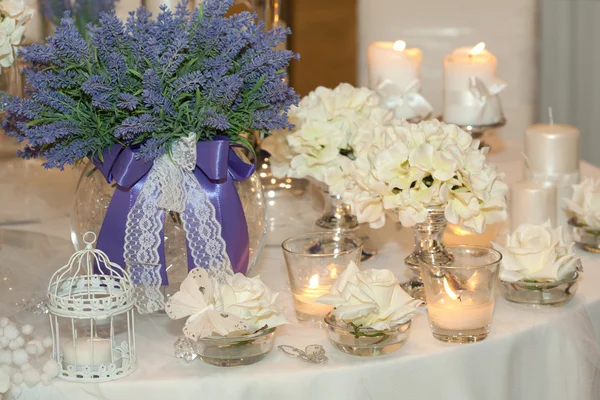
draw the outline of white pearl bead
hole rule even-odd
[[[13,350],[23,347],[25,343],[25,339],[21,336],[20,336],[15,339],[9,342],[9,349]]]
[[[44,364],[43,368],[43,372],[50,377],[53,378],[59,375],[60,370],[59,365],[54,359],[50,359]]]
[[[12,385],[10,392],[15,400],[17,398],[22,394],[22,389],[21,385],[14,385],[13,387]]]
[[[49,348],[53,347],[53,341],[51,337],[44,337],[42,341],[42,344],[45,348]]]
[[[12,383],[16,385],[17,385],[21,384],[23,380],[23,376],[21,372],[15,372],[12,377]]]
[[[29,336],[33,334],[33,330],[34,330],[33,326],[29,324],[25,324],[27,325],[23,325],[21,329],[22,334],[27,335]]]
[[[31,355],[34,355],[39,356],[44,354],[45,350],[44,346],[42,344],[39,340],[33,340],[28,343],[27,344],[26,348],[26,352]]]
[[[20,334],[19,331],[15,325],[12,324],[8,325],[4,328],[4,337],[8,338],[9,340],[13,340],[17,338]]]
[[[48,386],[49,385],[52,378],[50,378],[47,374],[43,373],[41,375],[41,383],[46,386]]]
[[[27,363],[29,359],[29,356],[25,350],[25,349],[20,348],[15,350],[12,352],[13,363],[18,366],[21,366]]]
[[[13,355],[12,351],[8,350],[0,350],[0,364],[12,364],[13,360]]]
[[[32,387],[36,385],[40,382],[41,378],[40,373],[37,369],[33,368],[30,368],[23,372],[23,381],[28,387]]]

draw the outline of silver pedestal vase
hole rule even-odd
[[[401,284],[404,290],[415,298],[425,301],[425,296],[423,282],[421,272],[421,259],[435,265],[445,265],[452,262],[452,257],[446,250],[443,243],[443,234],[447,224],[442,206],[433,205],[427,207],[427,217],[425,221],[413,226],[415,241],[413,252],[405,258],[405,264],[409,269],[409,280]]]

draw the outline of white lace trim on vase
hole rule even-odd
[[[124,255],[126,265],[136,286],[135,294],[137,310],[141,313],[150,313],[163,309],[165,304],[161,290],[161,268],[159,250],[161,242],[161,231],[164,225],[165,210],[179,212],[182,218],[189,250],[196,266],[202,266],[221,282],[233,272],[226,250],[225,242],[221,236],[221,226],[216,217],[215,209],[205,192],[193,174],[196,161],[196,135],[192,132],[189,136],[181,139],[173,145],[170,154],[164,154],[156,159],[137,199],[129,212],[126,224]]]

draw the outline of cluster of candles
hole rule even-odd
[[[485,48],[485,43],[481,42],[473,47],[464,47],[456,49],[453,53],[444,58],[444,86],[443,121],[463,126],[487,126],[499,123],[503,117],[502,107],[493,87],[504,87],[504,82],[497,77],[497,58]],[[414,86],[414,82],[420,82],[421,74],[422,52],[417,48],[407,48],[405,41],[399,40],[395,42],[377,42],[371,43],[368,49],[369,87],[374,90],[386,83],[391,83],[402,90]],[[409,119],[418,116],[406,111],[404,115],[398,116]]]

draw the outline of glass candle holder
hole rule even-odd
[[[476,246],[447,246],[446,250],[452,255],[452,260],[442,265],[436,265],[422,257],[422,268],[429,319],[433,335],[437,339],[445,342],[462,343],[469,343],[484,340],[487,336],[490,329],[494,307],[499,268],[502,255],[494,249]]]
[[[353,235],[337,232],[317,232],[293,237],[284,241],[282,246],[285,259],[297,317],[298,321],[305,321],[322,322],[327,313],[332,310],[332,306],[314,302],[320,297],[328,293],[331,286],[352,260],[359,266],[362,252],[362,241]]]

